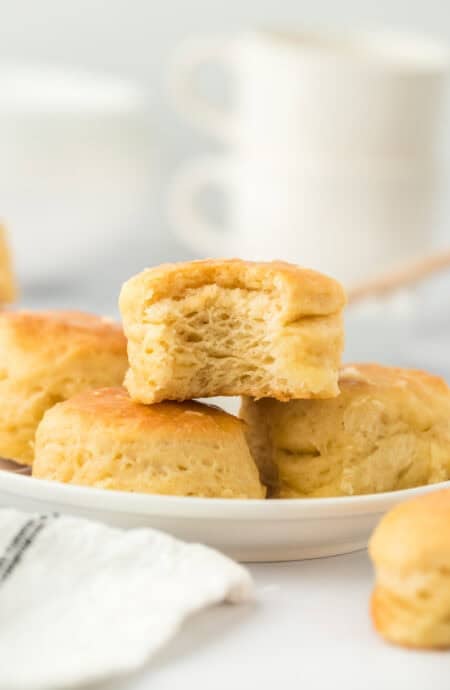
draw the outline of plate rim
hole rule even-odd
[[[334,517],[345,517],[361,514],[369,515],[382,512],[396,503],[428,492],[450,487],[450,481],[446,481],[402,490],[373,494],[340,497],[312,498],[293,498],[281,500],[211,498],[162,495],[128,492],[64,483],[15,474],[0,469],[0,493],[5,493],[23,498],[103,512],[104,511],[178,518],[177,517],[197,519],[203,517],[210,519],[281,520],[316,519]]]

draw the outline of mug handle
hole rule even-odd
[[[174,177],[169,188],[168,203],[168,216],[175,233],[182,242],[191,249],[202,256],[220,256],[224,257],[233,252],[233,244],[230,240],[230,232],[216,224],[209,221],[197,206],[196,200],[201,192],[208,188],[215,186],[222,188],[230,187],[234,173],[234,167],[231,160],[224,157],[204,156],[181,169]]]
[[[233,67],[233,39],[196,39],[184,43],[178,50],[173,61],[169,76],[169,88],[174,102],[182,115],[187,115],[193,124],[206,130],[217,137],[228,142],[233,142],[237,136],[237,123],[231,111],[215,105],[202,96],[196,85],[196,72],[203,64],[214,63],[224,64],[227,68]]]

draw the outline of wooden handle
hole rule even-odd
[[[425,279],[432,275],[450,268],[450,250],[445,250],[421,259],[417,259],[406,263],[389,272],[375,278],[368,280],[356,285],[348,290],[348,298],[349,304],[353,304],[366,298],[383,296],[398,289],[412,285]]]

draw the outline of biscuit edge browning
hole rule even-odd
[[[450,389],[441,378],[420,371],[370,364],[352,364],[342,367],[340,375],[341,394],[336,398],[325,400],[295,400],[285,403],[268,398],[257,401],[247,397],[242,398],[240,416],[250,425],[246,436],[263,477],[270,477],[268,484],[274,496],[281,498],[329,497],[385,492],[444,481],[450,477]]]
[[[4,405],[0,419],[0,455],[28,464],[32,464],[35,431],[45,411],[56,403],[84,390],[102,385],[121,384],[127,368],[126,340],[121,326],[107,318],[77,311],[0,311],[0,351],[2,355],[2,369],[0,379],[0,393]]]
[[[32,471],[35,477],[68,483],[121,491],[168,495],[228,498],[263,499],[266,492],[260,481],[257,468],[246,443],[242,421],[217,407],[195,402],[165,402],[149,406],[133,402],[124,388],[106,388],[85,392],[56,406],[47,412],[37,431],[36,440],[36,456]]]
[[[370,601],[370,612],[374,628],[388,642],[410,648],[428,650],[450,649],[450,532],[448,528],[450,520],[450,489],[443,489],[416,497],[396,506],[383,517],[374,531],[369,542],[369,554],[375,570],[375,584]]]

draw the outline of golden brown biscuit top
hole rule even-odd
[[[170,442],[171,435],[179,433],[184,434],[187,443],[193,437],[200,435],[209,435],[213,436],[219,432],[238,431],[244,427],[244,422],[213,405],[189,401],[180,403],[176,402],[163,402],[152,405],[145,405],[133,401],[125,389],[120,387],[91,390],[77,395],[61,404],[57,405],[58,410],[67,414],[85,417],[112,426],[134,426],[151,433],[161,431]]]
[[[17,347],[29,350],[38,349],[41,344],[44,349],[50,344],[58,343],[71,346],[84,345],[94,348],[98,347],[120,353],[126,349],[126,340],[121,325],[108,318],[77,311],[49,311],[35,312],[22,310],[24,311],[0,311],[0,333],[7,333]]]
[[[447,384],[441,377],[435,376],[423,371],[419,370],[385,366],[373,363],[366,363],[362,364],[348,364],[340,369],[339,385],[342,392],[354,388],[359,388],[396,389],[407,389],[424,396],[435,395],[446,397],[450,404],[450,390]]]
[[[167,298],[176,299],[182,297],[188,290],[210,285],[215,285],[227,289],[241,289],[251,291],[269,291],[277,289],[290,307],[289,312],[293,319],[297,315],[321,315],[334,314],[342,309],[346,301],[345,293],[341,285],[335,280],[315,271],[279,261],[267,262],[253,262],[236,259],[208,259],[189,262],[166,264],[145,270],[132,278],[123,286],[120,301],[121,312],[133,311],[136,301],[143,310],[161,299]]]
[[[383,517],[371,538],[369,545],[370,554],[377,566],[396,569],[405,572],[412,570],[423,570],[441,568],[450,569],[450,489],[443,489],[410,500],[400,504]]]

